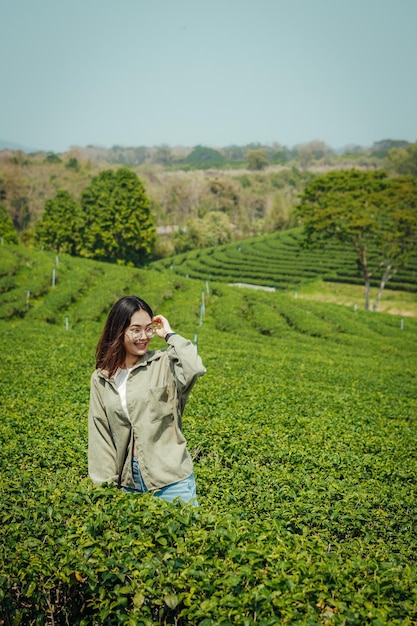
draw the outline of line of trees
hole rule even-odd
[[[127,168],[120,168],[116,170],[105,170],[93,178],[89,186],[83,191],[79,203],[67,190],[59,190],[54,198],[46,200],[44,212],[35,227],[35,239],[38,244],[50,250],[88,258],[139,266],[151,258],[155,244],[156,232],[154,216],[150,209],[150,202],[142,182],[134,172]]]
[[[342,149],[336,151],[321,140],[317,140],[289,147],[276,142],[269,144],[257,142],[244,145],[233,145],[215,148],[202,145],[191,147],[178,146],[174,147],[165,144],[151,147],[147,146],[129,147],[116,145],[111,148],[91,146],[75,148],[94,160],[105,161],[112,163],[138,165],[145,163],[152,163],[170,167],[191,168],[203,169],[213,167],[230,167],[242,166],[251,169],[261,169],[269,164],[279,164],[284,165],[295,161],[304,168],[323,159],[332,160],[343,154],[358,158],[362,156],[371,159],[381,159],[386,157],[391,149],[402,151],[410,145],[408,141],[389,139],[385,139],[376,142],[370,147],[355,145],[346,146]]]

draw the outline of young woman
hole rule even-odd
[[[154,316],[147,302],[135,296],[127,296],[120,299],[110,311],[96,351],[96,368],[91,378],[88,455],[90,477],[95,484],[110,482],[127,491],[136,492],[152,491],[155,495],[169,501],[177,497],[197,505],[193,465],[182,430],[182,417],[188,395],[198,377],[206,372],[194,344],[173,331],[167,319],[161,315]],[[148,350],[149,342],[155,334],[167,341],[167,350]]]

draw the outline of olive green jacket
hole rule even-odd
[[[193,472],[193,465],[182,430],[182,417],[188,395],[198,377],[203,375],[206,371],[194,345],[188,340],[174,333],[167,341],[167,349],[147,352],[130,371],[127,381],[126,396],[129,418],[124,413],[114,377],[110,378],[105,370],[95,370],[91,378],[89,421],[88,456],[89,476],[94,483],[100,484],[106,482],[113,483],[119,487],[134,487],[132,472],[132,459],[133,441],[135,441],[140,468],[144,482],[149,490],[157,489],[188,477]]]

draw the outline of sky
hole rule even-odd
[[[32,149],[63,152],[74,146],[209,146],[213,148],[254,143],[293,146],[319,140],[336,149],[349,145],[370,146],[381,139],[417,140],[417,0],[0,0],[0,138]]]

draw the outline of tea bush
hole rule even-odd
[[[6,625],[213,625],[292,624],[307,625],[417,625],[416,409],[417,321],[409,318],[402,329],[398,317],[293,299],[286,294],[236,290],[218,282],[207,284],[161,271],[132,269],[62,257],[57,268],[57,283],[22,308],[19,314],[0,321],[1,370],[0,425],[1,457],[0,623]],[[174,328],[197,342],[208,373],[193,389],[184,418],[185,433],[195,462],[199,507],[122,493],[110,486],[94,487],[87,478],[87,417],[90,375],[94,367],[94,350],[108,307],[123,293],[138,293],[169,318]],[[32,270],[49,276],[55,258],[36,251],[17,267],[10,256],[10,277],[25,291]],[[49,311],[57,323],[47,323],[44,311]],[[201,299],[204,292],[205,311],[201,325]],[[71,320],[67,331],[63,323],[64,314]]]
[[[363,280],[353,252],[336,243],[328,243],[325,249],[303,249],[300,244],[300,229],[293,229],[252,238],[242,242],[227,244],[203,250],[193,251],[170,258],[161,259],[151,264],[155,269],[170,269],[179,274],[202,280],[206,279],[231,283],[239,282],[274,287],[278,289],[292,289],[309,279],[320,278],[326,281],[363,285]],[[413,254],[406,266],[399,270],[389,281],[389,288],[413,292],[417,291],[417,256]],[[376,272],[371,282],[372,286],[379,286],[379,279]]]

